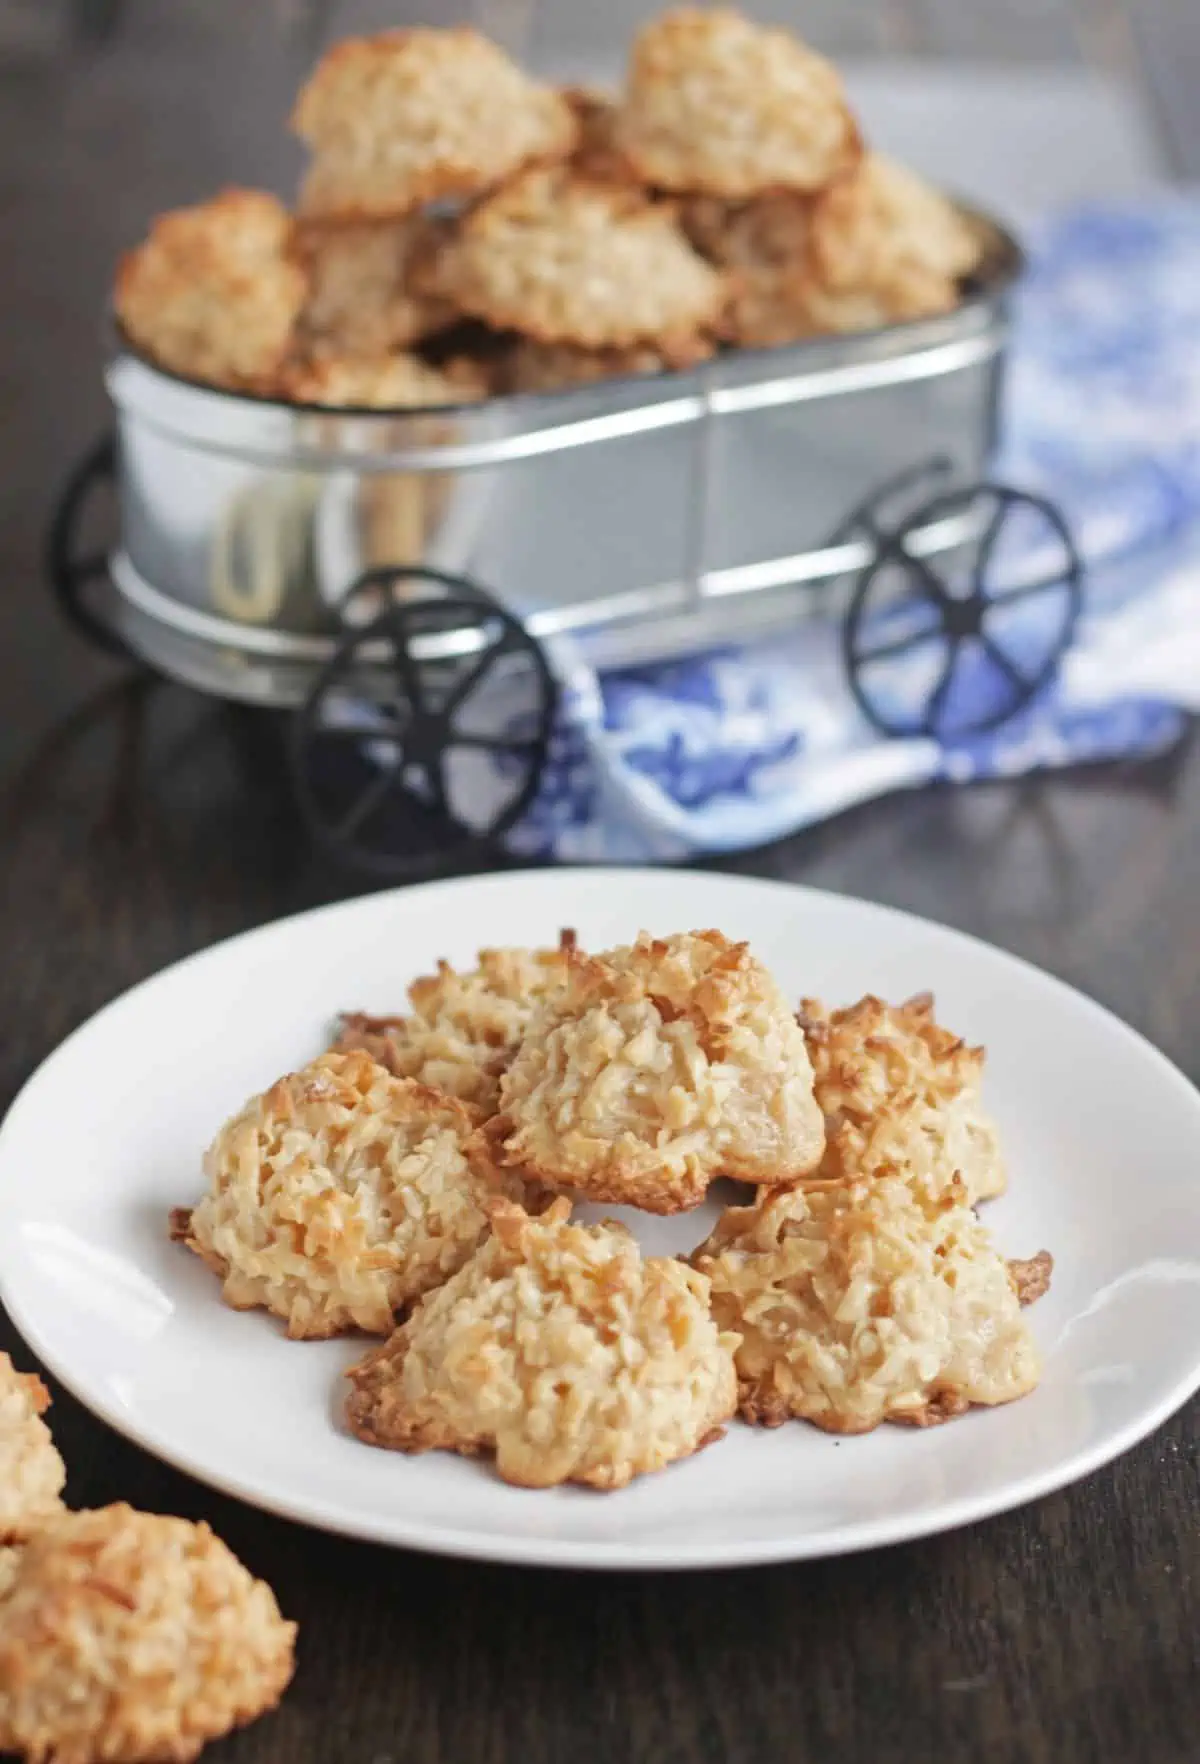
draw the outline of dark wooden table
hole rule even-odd
[[[324,1538],[226,1501],[136,1451],[59,1393],[53,1415],[76,1505],[114,1500],[209,1518],[302,1623],[299,1676],[281,1714],[210,1754],[253,1764],[759,1764],[791,1759],[883,1764],[964,1758],[1032,1764],[1196,1760],[1200,1408],[1193,1404],[1151,1440],[1077,1488],[960,1534],[839,1562],[687,1577],[552,1575],[443,1562]],[[280,154],[274,133],[295,69],[261,51],[267,26],[246,6],[219,63],[198,5],[142,6],[139,32],[106,49],[0,65],[0,580],[0,958],[6,1025],[0,1044],[0,1107],[62,1036],[117,992],[169,962],[236,930],[350,891],[353,884],[310,855],[289,805],[271,724],[101,661],[56,621],[39,577],[39,545],[48,501],[65,463],[101,423],[98,317],[112,257],[152,211]],[[1200,1074],[1200,749],[1194,744],[1161,762],[994,787],[896,797],[729,866],[882,899],[968,929],[1045,966],[1114,1007],[1192,1074]],[[2,1316],[0,1345],[31,1361]]]

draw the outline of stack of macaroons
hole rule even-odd
[[[865,148],[836,68],[787,31],[758,26],[731,9],[680,7],[647,24],[634,40],[624,90],[616,95],[548,85],[527,75],[497,45],[470,28],[395,30],[334,45],[299,94],[292,121],[311,153],[294,215],[265,193],[240,189],[162,217],[118,272],[115,309],[128,341],[160,366],[203,383],[310,405],[412,409],[689,367],[723,347],[751,347],[886,325],[951,310],[982,255],[982,234],[951,202],[909,172]]]
[[[173,1219],[173,1232],[217,1272],[232,1306],[270,1310],[298,1339],[367,1332],[381,1343],[351,1370],[350,1426],[366,1442],[410,1452],[439,1448],[492,1456],[501,1477],[532,1488],[573,1480],[608,1490],[696,1451],[735,1415],[772,1426],[793,1417],[848,1434],[889,1421],[926,1424],[1026,1394],[1039,1379],[1039,1356],[1021,1312],[1049,1283],[1049,1257],[1008,1263],[974,1209],[1006,1184],[996,1129],[979,1099],[983,1057],[937,1025],[927,996],[893,1009],[872,997],[836,1012],[808,999],[797,1016],[750,947],[714,930],[650,937],[590,956],[565,932],[556,947],[481,950],[474,970],[439,969],[411,986],[406,1015],[345,1014],[335,1047],[250,1101],[219,1134],[207,1156],[208,1193]],[[573,1209],[587,1200],[668,1216],[695,1209],[718,1179],[746,1185],[745,1203],[727,1206],[707,1239],[685,1259],[645,1255],[625,1224],[584,1222]]]

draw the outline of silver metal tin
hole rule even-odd
[[[803,617],[813,588],[832,589],[871,560],[869,539],[833,537],[881,484],[929,457],[945,458],[950,482],[976,483],[992,450],[1018,247],[991,221],[987,274],[954,313],[878,332],[726,354],[687,374],[628,380],[418,413],[313,410],[188,384],[123,351],[109,365],[106,382],[118,417],[120,532],[104,616],[158,669],[218,695],[281,707],[302,701],[344,626],[339,605],[365,569],[384,563],[423,564],[469,576],[507,604],[539,639],[575,638],[594,667],[648,661],[762,634]],[[937,556],[970,538],[959,519],[924,528],[910,540],[911,549]]]

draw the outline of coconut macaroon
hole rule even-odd
[[[958,1176],[972,1205],[1004,1192],[1007,1178],[996,1125],[983,1107],[980,1092],[986,1051],[968,1045],[935,1022],[933,996],[924,993],[895,1008],[870,994],[846,1009],[830,1010],[817,1000],[803,1000],[800,1017],[814,1071],[815,1095],[826,1120],[827,1146],[818,1174],[829,1179],[897,1172],[935,1198],[948,1190]]]
[[[614,130],[615,146],[646,183],[667,191],[744,198],[777,189],[815,191],[854,162],[861,149],[838,70],[787,31],[760,27],[732,9],[683,7],[664,14],[643,27],[632,48],[626,97]]]
[[[732,204],[713,198],[693,198],[683,205],[684,228],[704,256],[730,273],[730,295],[721,318],[721,338],[739,347],[766,347],[821,335],[864,331],[949,311],[958,299],[956,283],[926,262],[895,248],[882,254],[860,281],[829,281],[816,247],[817,217],[825,200],[783,191]]]
[[[219,1274],[225,1301],[235,1309],[265,1308],[285,1321],[290,1337],[317,1340],[356,1330],[385,1335],[393,1328],[396,1312],[460,1268],[487,1232],[488,1184],[468,1167],[463,1148],[476,1118],[461,1102],[408,1079],[396,1079],[362,1051],[326,1054],[253,1099],[219,1134],[204,1160],[211,1190],[193,1209],[172,1215],[172,1232]],[[519,1179],[495,1177],[510,1195],[526,1197]]]
[[[4,1598],[14,1584],[23,1552],[22,1548],[17,1546],[0,1547],[0,1601]]]
[[[528,163],[565,157],[576,144],[578,128],[572,108],[559,93],[529,78],[497,45],[473,29],[414,28],[341,41],[325,54],[297,99],[291,123],[315,154],[301,190],[300,210],[307,216],[396,217],[437,198],[476,194],[508,178]]]
[[[937,316],[952,310],[957,302],[957,289],[943,278],[911,266],[897,271],[882,288],[831,289],[814,276],[802,290],[807,335],[858,333]]]
[[[873,290],[883,296],[921,276],[945,285],[952,300],[955,283],[976,268],[982,253],[982,239],[952,202],[914,173],[882,155],[871,152],[847,175],[834,181],[813,203],[811,226],[812,257],[822,284],[831,291]]]
[[[587,350],[568,344],[549,344],[520,338],[506,355],[501,367],[500,384],[503,391],[537,393],[631,377],[648,376],[695,367],[712,355],[714,347],[712,340],[699,336],[681,342],[668,356],[650,344],[627,349]]]
[[[349,1424],[365,1442],[410,1452],[446,1448],[470,1456],[492,1451],[500,1477],[517,1485],[540,1488],[571,1481],[610,1490],[690,1454],[716,1436],[735,1410],[734,1335],[719,1332],[709,1313],[707,1280],[676,1259],[643,1258],[635,1239],[622,1226],[571,1224],[569,1203],[562,1198],[538,1221],[501,1201],[493,1214],[493,1235],[453,1279],[425,1300],[393,1337],[350,1371]]]
[[[0,1545],[22,1540],[62,1512],[61,1492],[66,1481],[64,1465],[42,1416],[50,1405],[50,1395],[37,1375],[17,1372],[8,1354],[0,1352]]]
[[[295,1625],[282,1619],[272,1589],[252,1577],[207,1525],[135,1511],[122,1504],[66,1515],[29,1542],[11,1571],[7,1594],[0,1599],[0,1750],[60,1764],[187,1764],[207,1744],[275,1707],[293,1675]]]
[[[564,987],[575,934],[563,930],[558,948],[488,948],[480,951],[476,968],[460,971],[442,960],[435,974],[417,979],[408,990],[413,1009],[408,1016],[372,1016],[362,1013],[343,1013],[336,1049],[361,1048],[396,1076],[421,1081],[490,1113],[498,1102],[500,1077],[513,1056],[537,1007]]]
[[[813,309],[814,277],[811,256],[812,197],[782,191],[735,204],[711,197],[692,198],[682,206],[682,224],[698,250],[709,260],[730,272],[730,294],[721,319],[721,337],[739,347],[762,347],[787,343],[813,334],[822,328]]]
[[[586,179],[568,170],[540,168],[523,174],[467,214],[450,244],[434,260],[425,286],[498,329],[511,329],[546,343],[564,342],[590,349],[624,349],[651,342],[668,354],[716,324],[727,293],[724,278],[693,251],[670,210],[636,188]]]
[[[1034,1389],[1040,1374],[1039,1354],[1022,1316],[1015,1280],[957,1182],[938,1199],[893,1175],[845,1183],[831,1181],[766,1192],[752,1207],[729,1208],[691,1260],[712,1282],[712,1312],[720,1328],[738,1332],[739,1410],[746,1420],[775,1426],[794,1416],[836,1433],[865,1433],[885,1421],[930,1425],[959,1415],[973,1404],[992,1405],[1014,1400]]]
[[[874,152],[813,199],[809,215],[807,273],[792,285],[793,297],[809,332],[852,332],[930,317],[952,310],[959,301],[959,281],[979,264],[983,241],[952,203],[914,174]]]
[[[590,1198],[667,1214],[695,1207],[718,1175],[760,1184],[799,1179],[818,1162],[824,1145],[823,1126],[804,1038],[772,978],[744,945],[709,931],[656,940],[643,933],[634,945],[573,963],[564,992],[537,1014],[501,1083],[500,1110],[472,1144],[500,1165],[522,1168],[552,1187],[573,1189]]]
[[[578,86],[563,88],[562,95],[575,116],[578,132],[578,139],[571,157],[574,168],[588,178],[602,181],[623,182],[633,181],[633,171],[616,144],[616,133],[619,105],[615,97],[600,89]]]
[[[412,353],[402,351],[378,357],[328,354],[290,364],[280,376],[280,392],[294,402],[331,407],[390,410],[432,409],[475,401],[483,396],[483,384],[468,371],[449,372],[437,369]]]
[[[308,276],[308,292],[298,325],[309,353],[376,357],[415,344],[449,323],[456,314],[446,303],[419,294],[412,286],[413,266],[438,249],[445,223],[420,213],[397,220],[305,223],[295,229],[294,253]]]
[[[273,195],[234,188],[200,205],[167,213],[155,221],[145,242],[121,260],[115,284],[115,311],[130,341],[165,368],[197,380],[233,389],[260,390],[269,385],[285,356],[306,291],[306,276],[290,256],[291,219]]]

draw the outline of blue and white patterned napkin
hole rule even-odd
[[[703,852],[744,848],[781,836],[873,796],[937,779],[968,780],[1162,751],[1181,736],[1189,712],[1200,711],[1200,201],[1165,197],[1133,208],[1088,207],[1043,226],[1031,239],[1032,269],[1019,299],[999,479],[1049,496],[1065,513],[1088,568],[1084,615],[1060,674],[1023,712],[991,733],[961,739],[881,738],[857,710],[846,683],[840,648],[840,615],[810,618],[783,640],[596,676],[582,667],[571,677],[538,802],[507,841],[521,855],[577,861],[678,859]],[[911,691],[927,690],[914,669]]]

